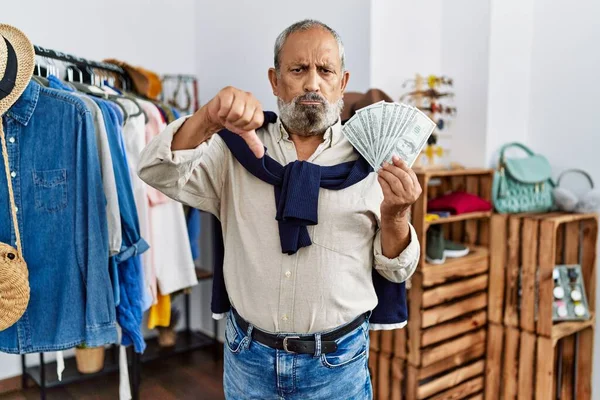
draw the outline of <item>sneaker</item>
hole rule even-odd
[[[427,232],[426,245],[426,262],[433,264],[444,264],[446,256],[445,253],[445,241],[441,227],[441,225],[434,225],[429,228]]]
[[[444,245],[444,256],[451,258],[456,258],[463,257],[469,254],[469,248],[465,245],[448,240],[445,240]]]

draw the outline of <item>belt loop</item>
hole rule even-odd
[[[252,324],[250,323],[248,323],[248,328],[246,334],[247,340],[246,338],[245,348],[248,349],[252,341],[252,332],[254,328]]]
[[[322,348],[322,346],[321,333],[316,333],[315,336],[315,350],[314,357],[316,358],[321,356]]]

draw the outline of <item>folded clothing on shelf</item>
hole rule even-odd
[[[430,213],[442,211],[448,211],[452,214],[461,214],[475,212],[492,211],[492,204],[488,201],[476,195],[462,191],[458,191],[449,193],[433,199],[428,202],[427,211]]]

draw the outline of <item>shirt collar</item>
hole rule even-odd
[[[7,112],[6,115],[11,118],[26,126],[31,118],[38,102],[40,90],[40,86],[36,81],[31,80],[26,88],[19,98],[11,107]]]
[[[341,117],[336,122],[325,131],[323,138],[328,147],[330,147],[338,143],[342,136],[341,127]],[[289,141],[289,133],[287,132],[280,119],[279,118],[277,122],[278,130],[277,143],[284,139]]]

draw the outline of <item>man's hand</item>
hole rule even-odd
[[[378,180],[382,188],[384,196],[384,200],[381,204],[381,219],[388,218],[394,219],[405,216],[407,211],[414,202],[418,199],[422,192],[422,189],[418,181],[416,174],[399,157],[395,156],[392,158],[393,164],[384,163],[383,167],[379,171]]]
[[[257,158],[261,158],[264,154],[264,147],[257,135],[255,131],[263,125],[264,119],[263,110],[261,104],[251,93],[242,91],[233,87],[226,87],[219,92],[207,105],[207,111],[209,122],[213,124],[217,124],[241,136],[246,142]]]
[[[408,245],[411,239],[407,212],[412,204],[420,197],[422,190],[415,173],[398,157],[394,156],[392,160],[393,164],[385,164],[378,172],[378,180],[383,190],[384,198],[380,206],[381,216],[381,242],[383,255],[389,258],[396,258]]]
[[[193,149],[210,138],[213,134],[225,128],[239,135],[243,138],[257,158],[262,158],[264,154],[264,146],[254,131],[263,125],[264,119],[262,107],[258,100],[250,93],[231,87],[225,87],[216,96],[189,118],[185,122],[174,137],[171,146],[171,150]]]

